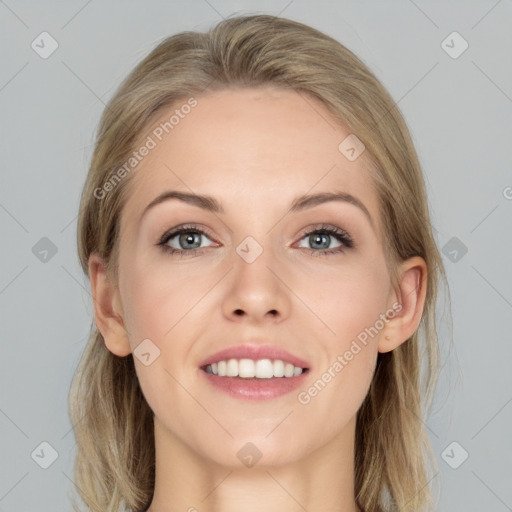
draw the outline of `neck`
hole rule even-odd
[[[246,512],[282,512],[304,510],[326,510],[340,512],[358,512],[354,496],[354,446],[355,420],[336,438],[299,460],[283,466],[226,467],[204,458],[174,437],[155,417],[156,478],[153,499],[147,512],[238,512],[242,510]]]

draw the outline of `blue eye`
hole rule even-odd
[[[160,244],[165,251],[175,254],[177,253],[196,252],[199,248],[208,247],[202,244],[201,237],[207,237],[206,233],[202,230],[195,227],[183,226],[165,234],[160,241],[159,246]],[[168,244],[172,241],[171,245]],[[177,239],[174,242],[173,239]]]
[[[326,255],[343,252],[343,250],[352,248],[354,245],[353,241],[349,235],[344,231],[332,226],[324,225],[306,233],[301,240],[308,239],[309,247],[305,247],[306,249],[310,249],[313,256],[322,255]],[[333,248],[329,248],[330,245],[333,239],[339,244]]]
[[[307,239],[308,247],[301,246],[298,248],[309,249],[312,256],[327,255],[344,252],[344,250],[354,247],[354,243],[349,234],[342,230],[333,226],[327,225],[321,225],[305,233],[300,240]],[[198,255],[205,248],[211,246],[204,244],[202,238],[210,239],[208,235],[204,230],[192,225],[193,226],[182,226],[164,234],[158,244],[166,252],[172,254],[179,254],[182,256]],[[339,245],[329,248],[334,240]]]

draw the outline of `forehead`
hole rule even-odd
[[[306,93],[269,87],[226,89],[195,97],[196,105],[191,108],[180,108],[187,103],[185,99],[162,111],[153,122],[145,135],[150,137],[155,145],[137,167],[131,181],[126,216],[139,215],[150,201],[167,189],[217,196],[224,205],[226,211],[269,205],[269,201],[280,206],[290,203],[297,195],[336,190],[359,197],[376,219],[378,214],[376,196],[367,167],[367,160],[364,152],[354,161],[349,160],[340,145],[344,140],[352,141],[349,129],[334,118],[325,105]]]

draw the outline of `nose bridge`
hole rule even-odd
[[[266,237],[261,243],[252,236],[248,236],[235,247],[233,272],[231,274],[231,285],[224,299],[223,309],[226,315],[245,315],[257,318],[262,318],[268,314],[275,316],[284,317],[288,315],[290,306],[286,288],[279,278],[279,265],[277,257],[271,243],[271,237]]]

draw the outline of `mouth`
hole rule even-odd
[[[266,400],[280,396],[292,391],[302,384],[310,369],[308,363],[284,350],[273,346],[243,345],[218,352],[202,362],[199,367],[207,382],[216,389],[222,391],[235,398],[253,400]]]
[[[310,369],[293,365],[295,364],[279,359],[261,359],[255,360],[246,358],[240,359],[226,359],[201,367],[201,369],[207,373],[221,377],[237,377],[241,379],[252,379],[291,378],[301,375]]]

